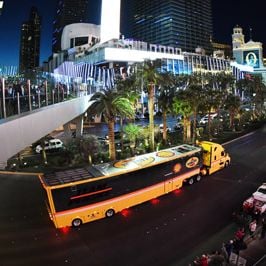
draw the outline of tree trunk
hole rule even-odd
[[[42,155],[44,164],[47,165],[48,161],[47,163],[47,157],[46,152],[44,146],[42,148]]]
[[[197,124],[196,126],[197,118],[197,110],[194,110],[193,119],[193,128],[192,143],[195,144],[196,142],[196,132]]]
[[[162,116],[163,120],[163,143],[166,144],[167,142],[167,120],[166,122],[167,116],[166,111],[163,111],[163,115],[162,113],[163,117]]]
[[[121,147],[122,151],[124,148],[124,140],[123,135],[124,137],[123,130],[123,124],[124,126],[123,122],[123,118],[124,117],[120,116],[120,133]]]
[[[155,88],[154,84],[149,84],[148,100],[149,118],[149,144],[151,151],[154,151],[154,116],[154,100]]]
[[[115,141],[114,134],[114,119],[108,121],[108,129],[109,145],[109,153],[110,159],[111,161],[115,161],[116,159]]]
[[[187,124],[187,143],[190,143],[191,141],[191,122],[189,118],[188,117]]]
[[[184,115],[183,124],[183,143],[186,143],[187,141],[187,120]]]
[[[235,131],[234,124],[234,112],[231,112],[230,115],[230,127],[232,131]]]
[[[211,110],[208,110],[208,138],[210,141],[211,135],[211,115],[210,117],[211,113]]]
[[[89,165],[92,165],[92,157],[89,153],[88,155],[88,161]]]

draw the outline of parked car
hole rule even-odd
[[[44,149],[47,151],[54,151],[60,149],[64,148],[63,147],[63,142],[59,139],[50,139],[52,140],[45,141],[44,144]],[[42,150],[43,149],[41,144],[37,145],[35,149],[36,153],[40,153]]]
[[[163,124],[160,124],[159,127],[160,133],[163,133]],[[167,132],[170,132],[171,130],[172,129],[167,126],[166,129]]]
[[[209,116],[208,114],[206,115],[200,119],[200,125],[204,125],[203,126],[207,124],[208,122]],[[211,113],[210,116],[210,121],[212,121],[214,119],[218,119],[218,114],[216,113]],[[219,119],[221,120],[219,121],[223,121],[223,116],[220,115]]]
[[[177,122],[174,126],[174,130],[177,131],[179,131],[183,129],[183,123],[181,122]]]
[[[31,144],[32,150],[35,150],[38,145],[41,145],[41,139],[39,139],[39,140]],[[43,139],[48,142],[49,141],[53,139],[54,139],[54,137],[48,134],[49,135],[46,135]]]
[[[120,146],[121,138],[121,131],[115,131],[114,134],[114,139],[117,146],[118,142]],[[105,143],[108,144],[109,144],[109,137],[107,133],[105,136]],[[126,138],[126,134],[124,133],[123,133],[123,138],[124,142]]]

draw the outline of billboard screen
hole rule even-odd
[[[244,51],[243,54],[244,64],[249,65],[247,66],[251,66],[255,68],[259,68],[260,67],[259,64],[259,51],[257,50],[251,50],[249,51]]]

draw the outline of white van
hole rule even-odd
[[[63,148],[63,142],[59,139],[52,139],[48,141],[45,141],[44,146],[44,147],[46,151],[51,150],[55,150]],[[40,153],[42,151],[42,147],[41,145],[37,145],[35,151],[37,152],[35,153]]]

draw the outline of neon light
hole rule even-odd
[[[113,48],[109,48],[109,47],[104,49],[105,59],[105,60],[110,61],[117,61],[126,62],[124,61],[142,62],[148,59],[150,60],[163,59],[167,57],[169,59],[184,60],[184,56],[180,54],[168,54],[161,52],[155,52],[140,50],[129,49]]]

